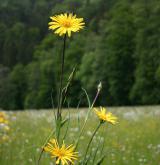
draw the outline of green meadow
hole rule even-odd
[[[97,152],[94,162],[90,162],[90,164],[94,164],[103,156],[100,150],[95,151],[97,146],[103,146],[103,153],[105,158],[102,164],[106,165],[159,165],[160,163],[160,106],[146,106],[144,107],[116,107],[108,108],[108,110],[114,113],[118,118],[118,124],[115,125],[111,125],[107,123],[104,124],[96,135],[93,141],[92,146],[90,150],[90,156],[94,157],[94,153]],[[38,110],[40,111],[31,110],[25,111],[7,112],[9,120],[10,131],[8,132],[9,139],[0,144],[0,165],[35,165],[40,153],[42,146],[54,128],[54,110]],[[62,115],[67,116],[70,114],[70,123],[66,123],[61,133],[65,135],[65,131],[68,127],[68,132],[64,140],[66,144],[73,143],[79,132],[79,126],[82,125],[88,109],[81,109],[79,110],[73,109],[68,110],[64,110]],[[83,153],[86,147],[86,145],[93,131],[98,124],[98,120],[93,112],[91,112],[85,131],[81,138],[81,145],[78,146],[79,155],[79,159],[83,159]],[[54,165],[53,161],[47,153],[43,153],[40,165]],[[78,115],[79,117],[79,122],[78,119]]]

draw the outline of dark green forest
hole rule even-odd
[[[65,85],[72,70],[76,67],[76,73],[73,79],[67,98],[67,102],[66,106],[76,107],[78,103],[82,106],[87,106],[87,100],[83,88],[88,92],[90,99],[94,98],[96,92],[97,84],[102,81],[103,88],[96,104],[101,105],[117,106],[126,105],[145,105],[160,104],[160,0],[63,0],[0,0],[0,108],[12,110],[17,109],[31,109],[50,108],[57,105],[57,96],[59,83],[60,61],[60,55],[62,52],[63,39],[52,32],[48,30],[49,16],[66,12],[71,12],[76,13],[78,17],[83,17],[86,24],[85,29],[77,33],[73,34],[71,38],[67,38],[67,47],[65,61]]]

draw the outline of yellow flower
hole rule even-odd
[[[65,13],[63,14],[52,16],[50,17],[52,21],[50,22],[49,23],[49,29],[54,30],[55,30],[55,33],[59,35],[60,36],[61,36],[68,33],[69,38],[71,36],[71,32],[77,32],[84,27],[85,23],[83,22],[83,18],[76,18],[76,15],[74,15],[71,13],[69,14]]]
[[[0,124],[4,123],[2,124],[8,124],[8,120],[6,118],[6,114],[4,112],[0,112]]]
[[[66,144],[65,146],[64,141],[61,147],[59,145],[56,139],[51,139],[48,143],[44,148],[44,152],[45,151],[50,153],[52,158],[56,158],[56,164],[58,164],[62,163],[62,165],[65,165],[74,164],[74,160],[77,160],[78,156],[78,153],[76,152],[74,152],[75,147],[72,145],[66,147]]]
[[[116,124],[117,122],[117,117],[115,116],[110,112],[107,113],[105,108],[104,107],[100,107],[100,110],[96,109],[97,108],[94,109],[96,114],[100,120],[100,121],[104,122],[108,122],[112,124]]]

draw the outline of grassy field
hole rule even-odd
[[[160,165],[160,106],[147,107],[133,107],[109,108],[110,111],[117,115],[119,119],[119,124],[112,126],[114,125],[105,124],[100,130],[94,139],[93,144],[92,150],[95,150],[97,145],[100,145],[103,140],[105,141],[104,153],[106,157],[102,165]],[[9,132],[9,139],[4,142],[0,144],[0,165],[34,165],[39,155],[41,146],[42,146],[46,138],[50,133],[54,127],[54,119],[53,110],[46,110],[36,111],[32,111],[12,112],[7,112],[9,119],[10,123],[9,124],[11,128]],[[74,140],[77,135],[78,131],[77,118],[78,113],[80,117],[80,123],[82,124],[87,111],[84,109],[77,111],[73,109],[71,111],[70,109],[72,121],[70,124],[69,132],[65,141],[70,143]],[[80,153],[79,156],[83,156],[83,152],[94,128],[95,128],[98,123],[98,120],[94,114],[92,113],[90,117],[84,134],[81,140],[81,144],[78,149]],[[42,158],[41,165],[53,165],[52,161],[47,153],[45,153]],[[99,154],[97,158],[100,157],[100,151],[97,151]],[[66,115],[68,111],[64,111],[64,115]],[[102,134],[106,138],[102,139]]]

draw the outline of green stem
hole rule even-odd
[[[91,106],[91,110],[92,109],[99,95],[100,91],[101,90],[97,90],[96,96],[95,97]]]
[[[59,94],[58,97],[58,106],[57,115],[57,119],[60,118],[61,118],[61,114],[62,102],[62,87],[63,83],[64,71],[64,64],[65,54],[66,42],[66,38],[67,38],[66,34],[65,34],[63,42],[63,50],[61,58],[61,65],[60,80]]]
[[[57,141],[59,141],[60,132],[61,124],[61,119],[62,121],[61,117],[62,101],[63,100],[62,97],[62,87],[63,83],[64,71],[64,63],[65,55],[66,43],[67,35],[65,34],[63,41],[63,50],[61,58],[61,67],[60,80],[60,84],[58,98],[58,106],[56,120],[56,131]],[[42,149],[38,159],[37,164],[38,165],[40,164],[40,161],[44,151],[44,149]],[[48,138],[46,142],[45,141],[45,146],[48,141]],[[50,136],[49,137],[50,139]]]
[[[89,110],[88,113],[86,117],[83,125],[79,135],[77,139],[76,146],[75,144],[75,149],[77,149],[79,142],[81,136],[83,132],[87,122],[90,112],[92,109],[99,95],[100,91],[101,90],[97,90],[97,92],[92,104],[90,108],[89,106]]]
[[[91,138],[87,146],[87,147],[84,157],[83,164],[84,164],[88,151],[92,141],[96,133],[100,127],[102,123],[101,121],[93,133]]]
[[[38,165],[40,164],[40,161],[44,152],[44,146],[47,146],[45,145],[49,142],[48,141],[52,135],[53,135],[55,131],[53,130],[50,134],[46,139],[44,144],[42,148],[38,159],[37,164]]]
[[[63,97],[62,92],[63,87],[61,86],[63,86],[64,70],[65,55],[66,43],[67,35],[65,34],[63,41],[63,50],[61,58],[61,65],[60,80],[60,84],[58,98],[58,107],[57,111],[56,126],[56,131],[57,141],[59,141],[60,131],[62,116],[61,117],[62,102],[63,98],[61,97]]]
[[[41,164],[40,163],[41,158],[44,151],[43,147],[42,149],[39,156],[38,160],[37,165]]]

